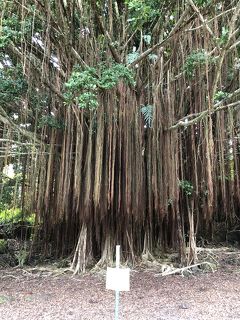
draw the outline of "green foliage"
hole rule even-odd
[[[35,213],[29,213],[24,212],[19,208],[11,208],[11,209],[0,211],[0,220],[1,230],[4,236],[4,237],[8,238],[21,237],[30,237],[32,234],[33,227],[35,223]]]
[[[141,109],[140,110],[144,118],[145,125],[149,128],[153,127],[152,126],[153,117],[154,107],[153,105],[148,105],[141,107]]]
[[[195,4],[200,7],[204,7],[210,4],[211,4],[212,0],[195,0]]]
[[[13,15],[9,17],[2,20],[2,23],[0,35],[0,48],[3,48],[12,41],[16,41],[20,40],[21,36],[20,25],[19,20],[17,15],[13,14]]]
[[[220,45],[218,46],[222,46],[226,45],[226,44],[228,40],[229,35],[229,31],[225,26],[221,28],[223,29],[222,30],[220,38],[217,38],[217,43]]]
[[[6,47],[9,43],[13,42],[16,43],[20,43],[20,42],[23,37],[28,38],[32,37],[32,30],[33,16],[26,16],[22,21],[20,15],[16,13],[14,13],[14,9],[13,8],[11,13],[9,13],[6,9],[0,28],[0,48],[2,48]],[[34,10],[34,6],[30,7],[29,5],[29,10]],[[34,21],[35,27],[35,31],[37,26],[36,20]]]
[[[129,53],[127,56],[127,63],[130,64],[136,60],[139,56],[140,55],[139,52],[135,51],[136,52]]]
[[[158,55],[154,54],[150,54],[149,53],[148,58],[151,62],[156,62],[156,61],[158,57]]]
[[[184,66],[184,70],[189,78],[191,78],[195,76],[195,72],[197,67],[204,65],[208,62],[210,64],[215,62],[215,58],[211,57],[205,50],[201,50],[197,51],[193,51],[190,55],[187,56]]]
[[[88,67],[83,71],[78,69],[78,67],[76,67],[74,71],[72,73],[70,78],[66,84],[65,85],[66,88],[69,89],[75,89],[75,88],[79,89],[83,89],[92,90],[96,89],[98,80],[97,77],[96,69]]]
[[[46,113],[46,110],[49,110],[49,105],[51,105],[51,98],[46,91],[40,91],[38,88],[34,87],[29,87],[27,92],[29,100],[29,104],[34,112],[36,112],[39,114]],[[61,124],[64,125],[64,123]]]
[[[73,103],[77,104],[80,107],[78,108],[95,109],[98,107],[97,94],[97,90],[98,80],[97,69],[89,67],[82,71],[77,65],[72,73],[68,81],[65,85],[66,90],[64,95],[65,101],[67,105]]]
[[[130,17],[127,22],[130,22],[134,28],[139,27],[140,27],[145,23],[151,22],[155,19],[160,15],[160,6],[159,1],[153,0],[124,0],[127,5],[129,11],[129,15]]]
[[[22,174],[20,173],[16,173],[18,174],[15,174],[14,178],[10,178],[6,176],[3,174],[0,175],[1,180],[1,184],[0,203],[0,210],[4,210],[12,206],[13,204],[14,195],[16,186],[19,185],[22,181]]]
[[[43,115],[39,121],[39,123],[38,127],[41,128],[45,126],[46,126],[57,129],[64,129],[64,125],[63,121],[62,121],[58,119],[52,115]]]
[[[33,29],[34,24],[34,32],[42,32],[42,19],[35,14],[37,9],[35,4],[26,3],[24,8],[27,8],[27,13],[25,13],[24,18],[22,14],[24,10],[20,13],[18,6],[15,1],[0,0],[1,15],[0,28],[0,49],[5,47],[12,43],[16,44],[20,44],[23,38],[31,42],[32,35]]]
[[[29,253],[26,247],[26,245],[23,247],[22,247],[16,255],[16,257],[18,261],[18,265],[19,267],[23,267],[25,263],[26,263],[29,256]]]
[[[193,194],[193,186],[191,182],[187,180],[181,180],[180,182],[179,180],[179,185],[181,189],[182,189],[185,194],[185,195],[190,196]]]
[[[99,104],[98,105],[97,97],[96,93],[90,92],[84,92],[77,97],[76,98],[76,102],[79,108],[83,109],[87,109],[91,110],[91,109],[93,110],[97,108]]]
[[[0,212],[0,224],[14,224],[23,221],[27,222],[32,225],[34,224],[35,220],[35,215],[34,213],[28,214],[23,214],[20,208],[10,208],[12,209],[8,209],[1,211]]]
[[[75,68],[67,83],[65,85],[65,102],[67,105],[73,103],[77,104],[79,108],[86,109],[96,109],[98,105],[97,97],[99,90],[108,90],[113,88],[117,85],[120,80],[122,80],[131,85],[135,84],[132,72],[125,66],[121,64],[114,64],[110,67],[107,67],[103,64],[99,66],[99,69],[89,67],[84,70],[82,70],[78,67]]]
[[[0,295],[0,305],[4,303],[9,301],[9,300],[8,296]]]
[[[147,34],[148,35],[143,35],[143,38],[146,44],[149,45],[150,45],[151,41],[151,37],[152,39],[151,35]]]
[[[0,102],[15,102],[19,100],[27,91],[28,86],[26,80],[23,75],[22,73],[22,69],[20,65],[16,65],[18,66],[9,66],[2,69],[0,69]],[[0,62],[4,60],[0,58]],[[8,59],[7,57],[4,59]]]
[[[221,91],[218,91],[214,96],[214,102],[216,103],[221,101],[228,97],[229,93]]]
[[[131,85],[134,85],[134,78],[132,73],[130,69],[129,69],[125,66],[121,64],[115,64],[109,68],[106,68],[104,65],[101,71],[101,77],[99,81],[99,87],[105,89],[110,89],[116,86],[120,80],[122,80]]]
[[[0,239],[0,254],[6,253],[7,249],[7,241],[3,239]]]

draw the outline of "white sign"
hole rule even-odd
[[[106,289],[118,291],[129,291],[130,289],[130,269],[128,268],[122,268],[124,269],[116,268],[112,268],[108,267],[107,269],[106,284]]]

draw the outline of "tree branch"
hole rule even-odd
[[[216,67],[216,75],[213,82],[212,86],[211,95],[211,103],[213,104],[214,98],[215,92],[216,94],[219,79],[221,75],[221,71],[222,67],[226,54],[228,50],[227,50],[229,46],[230,41],[235,31],[234,30],[236,22],[239,17],[240,11],[240,1],[238,1],[236,8],[229,25],[229,32],[227,41],[222,50],[219,57],[217,66]],[[189,0],[191,1],[193,0]]]
[[[216,113],[216,112],[224,110],[229,108],[240,107],[240,101],[236,101],[238,102],[231,103],[227,105],[219,105],[219,103],[215,105],[215,107],[209,111],[210,110],[205,110],[199,113],[191,114],[185,117],[180,120],[174,125],[167,129],[170,130],[174,130],[179,128],[182,127],[186,128],[187,127],[197,123],[204,118],[209,115],[210,116]],[[190,120],[188,120],[192,118],[194,119]]]
[[[206,24],[208,24],[218,18],[226,14],[227,14],[236,9],[236,7],[229,9],[223,12],[221,12],[221,13],[206,21],[205,19],[205,24],[203,24],[200,25],[194,28],[189,29],[186,31],[190,31],[189,32],[197,30],[203,27],[205,27],[205,25]]]
[[[99,25],[102,33],[104,34],[108,41],[108,45],[114,59],[117,63],[122,63],[121,58],[116,49],[113,45],[113,41],[110,35],[106,29],[105,29],[103,24],[102,17],[97,14],[96,16],[98,20]]]
[[[188,0],[189,3],[192,8],[197,14],[199,17],[199,18],[203,24],[203,25],[205,28],[214,39],[215,37],[213,31],[211,30],[206,21],[202,15],[200,11],[196,5],[194,4],[193,0]]]
[[[28,57],[24,57],[26,59],[30,62],[31,66],[35,69],[34,70],[38,75],[40,79],[42,79],[42,82],[54,93],[62,100],[64,100],[64,98],[62,94],[57,90],[55,88],[48,80],[42,78],[41,75],[42,77],[41,71],[40,71],[32,60],[32,59]],[[11,43],[8,47],[9,51],[13,54],[17,56],[17,57],[21,59],[23,58],[23,55],[19,49],[15,47],[13,43]]]
[[[128,65],[130,68],[133,67],[145,58],[155,50],[168,42],[173,36],[174,35],[181,30],[180,26],[181,26],[187,14],[188,14],[189,8],[186,8],[182,15],[179,19],[175,26],[166,38],[160,42],[156,44],[152,47],[143,52],[138,58]]]
[[[211,115],[219,111],[230,108],[240,106],[240,101],[238,101],[225,105],[222,104],[226,102],[226,101],[237,96],[240,92],[240,88],[230,94],[224,99],[214,104],[213,108],[210,110],[208,109],[201,112],[188,115],[179,120],[179,121],[168,129],[168,130],[172,130],[176,129],[180,127],[187,127],[194,124],[198,122],[203,118],[208,115]]]
[[[22,128],[18,125],[17,125],[9,118],[7,114],[1,106],[0,107],[0,121],[6,125],[7,125],[13,128],[21,134],[27,138],[31,139],[32,140],[36,143],[41,145],[42,143],[43,145],[43,141],[39,140],[34,133],[28,131],[23,128]]]

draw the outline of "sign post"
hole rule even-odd
[[[116,268],[112,268],[108,267],[107,270],[106,285],[106,289],[115,290],[115,320],[119,320],[119,307],[120,291],[129,291],[130,289],[130,269],[128,268],[120,268],[120,245],[116,245]]]
[[[119,298],[120,294],[118,293],[120,293],[118,289],[115,292],[115,320],[118,320],[119,308]],[[117,272],[120,266],[120,245],[117,245],[116,248],[116,270]]]

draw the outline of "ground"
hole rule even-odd
[[[119,320],[174,320],[235,319],[240,319],[240,250],[233,253],[225,252],[218,261],[218,268],[212,272],[212,270],[197,272],[163,276],[157,266],[153,268],[136,268],[131,271],[131,292],[120,292],[120,309]],[[104,271],[74,276],[70,274],[64,274],[53,268],[45,267],[29,268],[5,269],[0,271],[0,320],[75,320],[114,319],[114,302],[115,296],[114,292],[105,290],[105,276]]]

